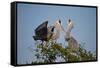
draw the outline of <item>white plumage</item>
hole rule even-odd
[[[69,47],[71,51],[76,51],[74,52],[78,51],[78,43],[76,39],[71,35],[71,31],[74,27],[74,24],[71,20],[70,18],[68,21],[66,32],[62,26],[62,30],[64,31],[64,37],[66,42],[68,42],[68,49]]]
[[[55,29],[54,30],[52,38],[52,40],[57,40],[58,39],[60,35],[61,25],[61,21],[59,20],[57,20],[54,24]]]

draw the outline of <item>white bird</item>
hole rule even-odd
[[[62,21],[58,20],[54,23],[54,26],[55,28],[52,36],[52,40],[58,41],[56,40],[59,38],[61,29],[61,22]]]
[[[78,51],[78,43],[76,39],[71,35],[71,31],[74,27],[74,24],[71,20],[70,18],[68,21],[66,32],[62,26],[62,29],[64,33],[64,37],[66,42],[68,42],[68,47],[71,51],[75,52]]]

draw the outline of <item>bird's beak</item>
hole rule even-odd
[[[53,32],[55,28],[55,27],[54,25],[51,31]]]

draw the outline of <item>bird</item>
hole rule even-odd
[[[74,52],[78,53],[79,47],[78,49],[79,45],[76,39],[72,36],[71,36],[68,42],[68,48],[73,52]]]
[[[59,20],[57,20],[53,25],[48,27],[48,21],[45,21],[41,24],[35,29],[35,36],[33,36],[33,37],[35,41],[40,40],[42,41],[42,43],[45,41],[51,40],[49,39],[55,40],[59,38],[60,30],[61,21]]]
[[[55,27],[53,26],[49,26],[47,29],[47,41],[50,40],[53,35],[53,34]]]
[[[35,30],[35,36],[33,36],[33,37],[35,41],[40,40],[43,42],[43,41],[47,41],[47,29],[48,21],[44,21],[43,23],[38,26]]]
[[[70,19],[68,19],[68,22],[67,27],[65,32],[65,30],[61,25],[61,27],[64,33],[64,37],[66,42],[68,42],[68,47],[71,51],[72,52],[78,52],[78,46],[79,46],[77,41],[71,34],[72,29],[74,28],[74,24],[72,20]]]
[[[57,41],[57,40],[60,36],[61,26],[61,20],[57,20],[54,24],[54,26],[55,28],[52,36],[51,39]]]

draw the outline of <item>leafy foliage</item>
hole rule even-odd
[[[37,47],[35,51],[37,53],[35,55],[37,59],[37,61],[33,61],[32,64],[37,64],[41,63],[39,64],[44,63],[55,63],[58,57],[60,57],[64,60],[62,61],[58,61],[61,62],[70,62],[83,61],[96,60],[96,55],[92,53],[89,51],[88,51],[82,47],[81,46],[80,44],[78,53],[76,53],[72,52],[70,48],[66,47],[62,47],[64,46],[60,43],[57,43],[51,40],[48,41],[43,43],[37,43],[36,45]]]

